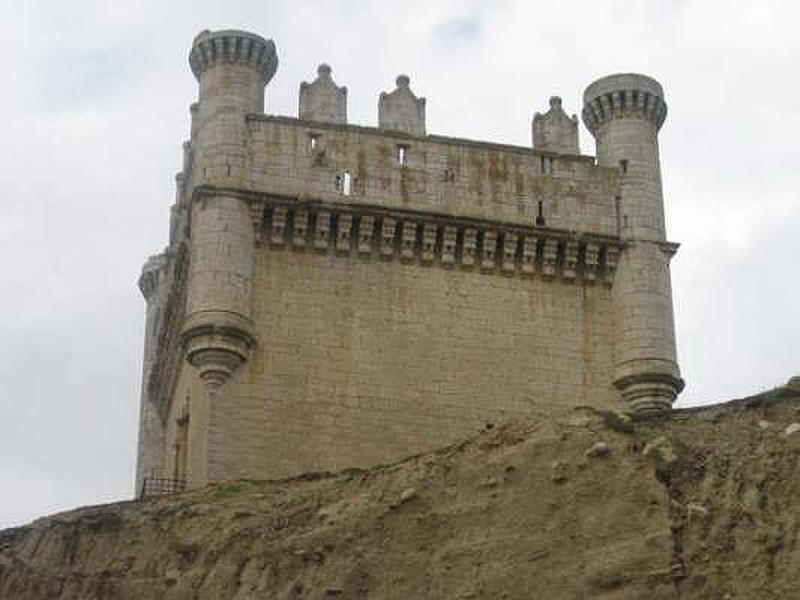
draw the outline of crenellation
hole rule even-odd
[[[560,97],[554,96],[549,99],[550,108],[546,114],[535,112],[532,123],[532,129],[533,147],[538,150],[548,151],[560,154],[579,154],[578,127],[578,120],[576,115],[568,116],[562,107],[562,101]],[[548,159],[543,157],[543,163]],[[546,172],[543,165],[543,172]]]
[[[427,139],[414,145],[411,153],[417,166],[400,167],[386,157],[394,152],[394,142],[389,146],[377,130],[342,131],[338,129],[324,132],[321,138],[326,139],[326,162],[319,165],[304,152],[291,155],[294,147],[303,148],[305,144],[290,141],[305,139],[309,132],[302,122],[268,118],[258,121],[252,132],[253,139],[272,138],[271,130],[278,129],[292,159],[289,168],[268,154],[254,154],[252,172],[248,179],[257,190],[267,186],[277,195],[316,197],[326,201],[344,200],[337,180],[348,170],[352,178],[351,192],[346,198],[358,197],[360,202],[458,212],[475,217],[503,218],[523,222],[536,219],[537,202],[549,196],[563,196],[565,208],[552,227],[615,234],[614,197],[606,191],[616,187],[617,172],[588,165],[581,157],[562,159],[553,164],[567,164],[552,175],[538,175],[538,155],[528,149],[527,166],[523,155],[518,158],[520,178],[510,168],[495,174],[499,178],[487,189],[479,182],[490,175],[487,166],[500,149],[436,142]],[[337,148],[335,161],[327,150],[332,146]],[[490,188],[492,203],[487,202],[487,192]],[[448,174],[440,167],[447,163]]]
[[[347,120],[347,88],[337,86],[332,79],[332,70],[330,66],[323,63],[317,68],[318,78],[310,84],[305,82],[301,83],[299,97],[299,116],[300,120],[345,124]]]
[[[427,134],[425,100],[412,93],[408,76],[398,76],[396,90],[380,95],[378,127],[347,124],[347,89],[334,84],[329,66],[321,64],[316,81],[300,85],[298,118],[264,115],[264,90],[276,71],[277,53],[273,42],[243,31],[201,32],[190,51],[190,65],[199,82],[199,102],[191,106],[191,137],[185,144],[170,219],[169,245],[157,267],[145,267],[140,283],[148,305],[137,479],[165,472],[196,487],[220,479],[285,477],[309,470],[331,470],[384,463],[452,441],[470,431],[547,408],[589,405],[599,408],[626,406],[643,413],[667,410],[683,385],[675,357],[669,261],[678,245],[666,241],[657,136],[667,112],[662,86],[643,75],[623,74],[597,80],[584,92],[583,119],[597,142],[597,157],[579,155],[576,117],[565,114],[559,97],[551,98],[549,112],[533,116],[533,148]]]
[[[277,69],[277,55],[273,42],[248,32],[232,30],[212,32],[205,30],[195,38],[189,60],[191,68],[198,80],[203,72],[219,64],[228,64],[241,63],[252,67],[259,71],[267,81],[271,79]]]
[[[396,80],[396,89],[390,93],[381,93],[379,100],[379,128],[409,134],[415,136],[424,136],[426,132],[425,121],[425,98],[419,98],[410,90],[410,78],[406,75],[399,75]]]

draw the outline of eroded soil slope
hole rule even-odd
[[[673,413],[669,419],[632,423],[619,415],[602,415],[586,410],[492,427],[463,443],[390,466],[274,482],[234,482],[172,497],[87,508],[38,520],[29,526],[0,532],[0,599],[40,599],[329,598],[414,599],[589,598],[618,599],[729,598],[733,599],[800,598],[800,424],[800,394],[789,386],[766,395],[717,407]]]

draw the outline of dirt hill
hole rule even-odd
[[[800,547],[800,386],[790,385],[766,394],[710,408],[677,411],[667,418],[632,423],[625,415],[582,410],[493,427],[463,443],[387,466],[268,482],[238,481],[171,497],[86,508],[41,519],[28,526],[0,532],[0,599],[124,599],[259,598],[481,599],[580,598],[623,599],[799,599]]]

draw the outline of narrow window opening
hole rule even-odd
[[[399,166],[405,166],[407,161],[408,150],[408,146],[402,145],[397,145],[397,150],[396,154],[397,162]]]
[[[627,174],[628,168],[628,160],[626,159],[622,159],[624,160],[620,160],[620,169],[623,174]]]
[[[537,202],[537,215],[534,223],[538,226],[545,226],[545,220],[543,214],[543,203],[541,200]]]
[[[320,135],[315,133],[310,133],[308,134],[309,142],[309,147],[311,150],[315,150],[318,148]]]
[[[342,185],[341,190],[344,195],[349,196],[352,191],[352,177],[350,171],[345,171],[342,180]]]

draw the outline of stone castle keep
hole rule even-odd
[[[395,90],[380,95],[378,127],[347,124],[347,88],[337,86],[327,65],[320,66],[316,80],[300,86],[298,119],[264,113],[265,89],[279,65],[274,42],[244,31],[203,31],[194,41],[188,61],[199,83],[199,101],[191,107],[191,126],[171,213],[169,246],[146,262],[139,284],[148,304],[136,493],[148,477],[169,477],[195,487],[214,480],[279,478],[297,473],[385,463],[453,441],[491,422],[528,415],[544,407],[588,405],[654,412],[669,409],[683,386],[676,359],[669,263],[678,246],[666,240],[657,135],[667,113],[662,86],[644,75],[624,74],[602,78],[585,89],[582,117],[597,144],[597,157],[580,155],[577,118],[566,115],[558,98],[551,98],[548,112],[533,115],[531,149],[427,134],[424,99],[415,96],[407,76],[399,76]]]

